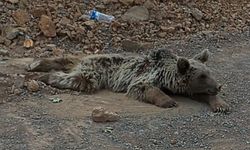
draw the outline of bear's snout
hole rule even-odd
[[[213,95],[217,95],[221,90],[221,86],[219,84],[217,87],[208,89],[208,94]]]

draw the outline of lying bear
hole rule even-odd
[[[63,58],[41,59],[30,64],[27,68],[28,71],[49,72],[53,70],[53,72],[47,74],[39,77],[40,80],[54,87],[62,89],[70,89],[88,93],[92,93],[101,89],[109,89],[115,92],[124,92],[128,96],[141,101],[153,104],[157,106],[167,108],[177,106],[176,102],[163,91],[171,92],[173,94],[185,95],[194,99],[206,101],[211,107],[214,112],[224,112],[229,110],[229,106],[221,99],[216,96],[220,90],[220,87],[212,75],[210,71],[204,63],[208,60],[209,54],[208,50],[205,50],[195,56],[191,59],[180,57],[165,49],[158,49],[145,56],[131,56],[119,54],[106,54],[90,55],[80,59],[68,57]]]

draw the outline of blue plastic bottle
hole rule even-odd
[[[90,19],[102,22],[110,23],[114,20],[114,16],[108,15],[102,13],[95,10],[95,9],[90,11],[89,12],[89,17]]]

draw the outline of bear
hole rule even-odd
[[[166,49],[159,49],[153,50],[148,54],[144,55],[109,54],[93,54],[82,58],[74,57],[50,58],[45,58],[37,60],[27,65],[27,71],[36,72],[48,72],[37,79],[47,84],[60,89],[69,89],[91,94],[102,89],[108,89],[114,92],[121,92],[126,94],[127,96],[140,101],[153,104],[159,107],[168,108],[177,106],[177,102],[169,96],[170,94],[187,96],[192,99],[204,101],[208,103],[214,112],[225,112],[229,111],[229,105],[223,100],[217,96],[221,89],[221,86],[217,83],[210,70],[205,63],[208,60],[210,52],[208,50],[204,50],[196,55],[192,58],[181,57]]]

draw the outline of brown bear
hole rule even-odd
[[[157,106],[166,108],[176,106],[176,102],[163,91],[165,91],[190,97],[194,99],[203,100],[209,104],[214,112],[220,111],[225,112],[229,110],[228,104],[216,96],[220,91],[220,87],[212,75],[212,73],[204,63],[208,60],[209,55],[209,51],[205,50],[189,59],[175,55],[171,51],[163,49],[159,49],[153,51],[147,55],[143,56],[135,56],[120,54],[102,54],[90,55],[80,59],[71,57],[57,58],[50,58],[38,60],[28,65],[27,70],[32,71],[49,72],[53,70],[58,72],[52,72],[42,76],[39,79],[47,84],[60,89],[70,89],[88,93],[93,93],[98,90],[103,89],[109,89],[115,92],[124,92],[128,96],[141,101],[153,104]]]

